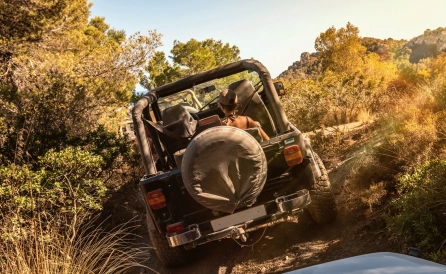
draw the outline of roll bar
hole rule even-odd
[[[282,107],[269,72],[259,61],[251,59],[247,59],[228,64],[211,70],[196,74],[165,85],[153,89],[143,96],[135,105],[132,112],[132,117],[134,125],[135,133],[145,169],[146,175],[151,176],[157,172],[146,136],[145,129],[142,118],[143,117],[144,109],[156,101],[160,97],[164,97],[184,90],[193,88],[193,86],[206,82],[212,79],[216,79],[224,77],[247,70],[257,71],[265,89],[267,98],[272,104],[273,113],[271,113],[281,133],[289,130],[288,120]]]

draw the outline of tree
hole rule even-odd
[[[432,60],[429,60],[425,66],[426,66],[424,70],[418,73],[420,82],[426,86],[434,98],[437,111],[442,111],[446,110],[446,53],[442,53]]]
[[[320,127],[322,125],[329,125],[328,115],[330,110],[330,103],[324,89],[322,87],[321,82],[311,79],[295,79],[294,81],[290,82],[283,80],[286,90],[288,90],[287,95],[282,98],[282,102],[288,118],[293,124],[298,125],[300,130],[308,132]]]
[[[315,46],[318,55],[323,65],[322,72],[311,80],[296,80],[290,83],[293,104],[297,105],[304,101],[307,108],[298,112],[299,120],[306,121],[305,124],[317,126],[321,124],[341,124],[355,120],[360,112],[372,113],[381,109],[384,103],[389,102],[388,89],[388,83],[396,77],[396,67],[390,60],[390,55],[385,48],[380,56],[374,51],[381,52],[377,41],[370,39],[363,40],[359,35],[359,29],[348,22],[347,27],[336,30],[333,26],[324,32],[316,39]],[[362,43],[366,44],[368,48],[364,47]]]
[[[330,28],[318,37],[315,42],[315,48],[319,54],[319,56],[322,60],[324,65],[324,70],[331,70],[335,72],[344,72],[349,74],[353,73],[364,64],[363,58],[365,57],[367,48],[362,45],[362,41],[359,35],[359,29],[350,23],[349,22],[345,28],[341,28],[337,30],[333,27]]]
[[[185,43],[175,40],[171,52],[173,56],[169,56],[173,62],[172,66],[168,60],[167,62],[164,52],[157,52],[149,63],[145,68],[146,75],[143,75],[140,84],[149,90],[155,87],[160,86],[187,76],[191,75],[239,60],[240,60],[240,52],[237,46],[230,46],[228,43],[224,44],[220,40],[208,39],[201,41],[192,39]]]
[[[60,33],[66,30],[76,28],[85,24],[88,19],[88,9],[89,7],[85,1],[61,0],[50,1],[42,0],[35,0],[31,1],[25,0],[9,0],[0,2],[0,37],[4,38],[3,43],[13,41],[19,41],[34,42],[42,40],[44,36],[50,32],[56,33]],[[71,16],[64,17],[68,12]]]
[[[45,273],[47,261],[53,261],[50,268],[60,271],[62,263],[69,266],[70,270],[77,269],[76,258],[68,254],[80,242],[85,243],[85,235],[77,233],[77,228],[94,212],[101,209],[107,186],[112,184],[132,173],[131,151],[129,141],[117,136],[118,127],[126,113],[132,91],[143,68],[160,44],[159,35],[154,31],[145,36],[138,33],[128,37],[124,31],[111,29],[102,17],[89,18],[90,14],[88,0],[0,0],[0,213],[2,217],[0,221],[0,251],[6,256],[9,263],[0,265],[1,270],[18,267],[27,272]],[[46,261],[45,255],[62,254],[63,260],[57,263],[57,255]],[[114,258],[104,258],[102,250],[94,261],[107,261]],[[94,245],[98,242],[93,239],[87,241]],[[73,272],[95,272],[82,270]],[[28,258],[24,264],[22,258]]]
[[[150,60],[148,65],[145,69],[149,75],[143,75],[141,79],[140,84],[149,90],[155,87],[163,85],[176,80],[181,77],[181,69],[178,64],[170,65],[168,61],[166,60],[164,52],[158,52],[155,53],[154,57]]]
[[[151,32],[146,36],[136,33],[128,38],[123,31],[112,30],[105,22],[104,18],[96,17],[89,20],[89,5],[86,0],[26,1],[16,0],[2,3],[0,33],[5,35],[0,44],[0,99],[2,105],[0,109],[0,131],[6,135],[0,139],[2,162],[32,162],[51,148],[63,148],[70,135],[82,136],[104,123],[108,130],[116,131],[119,124],[125,113],[140,72],[160,44],[160,36],[155,32]],[[13,30],[9,35],[7,29]]]
[[[186,75],[190,75],[232,62],[239,60],[240,51],[237,46],[231,46],[227,43],[223,44],[220,40],[216,41],[212,39],[207,39],[201,42],[194,39],[192,39],[185,43],[175,40],[173,48],[171,51],[172,55],[171,57],[174,62],[184,68]]]

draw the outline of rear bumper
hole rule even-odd
[[[168,242],[171,247],[184,246],[187,248],[192,248],[198,245],[204,244],[208,242],[231,237],[236,239],[247,232],[256,230],[263,227],[286,221],[296,220],[296,215],[302,212],[302,209],[306,206],[311,203],[310,195],[308,190],[304,189],[289,195],[278,197],[275,201],[278,210],[272,214],[267,214],[263,206],[258,206],[213,221],[216,222],[221,223],[225,222],[231,224],[225,227],[218,226],[213,232],[203,235],[198,224],[192,224],[184,231],[180,233],[166,235]],[[247,214],[252,214],[256,217],[252,219],[246,219]],[[237,218],[242,218],[242,221],[238,223]],[[265,215],[261,213],[265,211]]]

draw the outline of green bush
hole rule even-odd
[[[103,169],[109,169],[113,166],[113,162],[120,156],[124,158],[129,161],[132,159],[132,154],[129,141],[127,136],[119,137],[116,133],[107,131],[104,126],[100,125],[94,130],[88,132],[83,136],[77,136],[69,135],[66,141],[65,145],[78,146],[95,154],[101,156],[104,162]]]
[[[75,226],[77,218],[81,215],[85,216],[92,212],[101,209],[101,199],[106,195],[106,188],[103,181],[99,177],[104,163],[101,157],[79,148],[69,147],[59,152],[51,150],[38,160],[38,168],[34,169],[26,165],[20,166],[12,164],[0,167],[0,213],[2,217],[0,221],[0,232],[3,240],[12,239],[25,236],[34,230],[37,221],[44,230],[65,230],[67,226]]]
[[[432,160],[416,167],[413,173],[404,175],[400,177],[397,187],[401,194],[397,199],[393,200],[392,205],[396,210],[396,214],[389,214],[385,216],[388,227],[394,232],[406,238],[407,242],[435,254],[440,252],[444,252],[446,235],[446,160]]]

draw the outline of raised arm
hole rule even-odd
[[[249,124],[249,128],[258,128],[263,139],[263,140],[267,141],[265,140],[270,140],[269,136],[264,132],[260,125],[260,123],[253,120],[249,117],[248,118]]]

